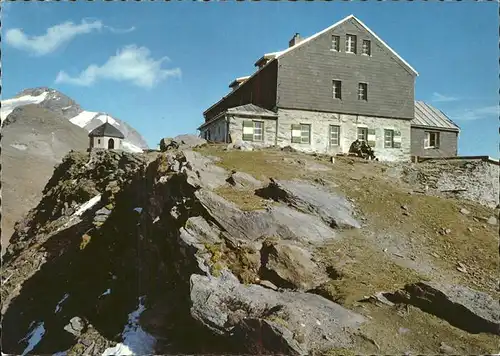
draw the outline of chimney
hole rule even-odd
[[[302,40],[299,33],[295,33],[295,34],[291,40],[289,42],[289,47],[292,47],[297,44],[301,42]]]

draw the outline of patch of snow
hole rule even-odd
[[[83,128],[85,126],[96,117],[100,115],[101,114],[97,112],[83,111],[82,112],[69,120],[72,123],[78,126]]]
[[[27,149],[27,145],[23,144],[11,144],[10,146],[19,150],[23,151]]]
[[[38,104],[42,102],[46,97],[48,93],[46,92],[36,96],[27,95],[2,101],[0,111],[0,120],[2,123],[4,119],[17,107],[30,104]]]
[[[72,107],[71,105],[69,106],[67,106],[60,109],[62,110],[66,110]]]
[[[139,213],[140,214],[142,212],[143,208],[139,207],[137,207],[133,209],[135,211]]]
[[[42,338],[45,333],[44,322],[39,322],[35,328],[27,334],[24,338],[20,340],[20,342],[25,340],[28,339],[28,344],[24,351],[23,350],[22,356],[26,355],[35,348],[37,344],[41,341]]]
[[[108,348],[103,352],[102,356],[106,356],[131,355],[135,355],[131,349],[128,346],[121,343],[119,343],[115,346],[110,348]]]
[[[131,143],[126,141],[122,141],[122,148],[127,151],[135,153],[143,152],[143,151],[140,147],[136,146],[135,145]]]
[[[149,355],[154,354],[154,348],[157,340],[151,335],[143,330],[138,323],[139,317],[145,309],[143,302],[144,300],[144,296],[139,298],[139,304],[137,309],[129,314],[128,324],[125,327],[122,333],[123,341],[112,347],[105,350],[102,356],[134,355]]]
[[[101,200],[101,195],[99,194],[80,206],[78,210],[72,215],[75,216],[80,216],[86,211],[91,208]]]
[[[98,119],[104,123],[106,120],[111,124],[116,126],[120,126],[120,125],[114,118],[110,116],[105,114],[101,114],[101,115],[97,117]]]
[[[68,350],[64,351],[57,352],[51,355],[54,356],[67,356],[67,351]]]
[[[98,297],[101,297],[107,295],[109,295],[111,293],[111,289],[109,288]]]
[[[56,306],[55,311],[55,313],[57,313],[62,309],[61,305],[69,296],[69,295],[67,292],[63,297],[58,303]]]

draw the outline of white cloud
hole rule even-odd
[[[165,57],[156,60],[152,57],[149,49],[145,47],[138,47],[135,45],[129,45],[118,51],[117,54],[111,57],[101,66],[93,64],[88,67],[77,76],[72,77],[63,71],[59,72],[55,81],[57,83],[64,83],[82,86],[90,86],[100,79],[105,79],[131,83],[137,86],[145,88],[151,88],[170,77],[181,77],[181,68],[163,69],[161,64],[169,59]]]
[[[497,120],[500,114],[500,106],[487,106],[483,107],[471,109],[464,109],[456,112],[450,116],[453,120],[462,121],[470,121],[496,117]]]
[[[90,21],[83,19],[80,24],[76,24],[70,21],[65,22],[48,28],[44,35],[32,36],[26,35],[21,28],[15,28],[7,30],[5,34],[5,42],[9,45],[17,49],[26,51],[38,56],[46,55],[55,51],[65,44],[71,41],[77,36],[90,33],[94,31],[99,31],[103,29],[107,29],[114,33],[127,33],[136,29],[133,27],[125,30],[117,29],[109,26],[105,26],[100,20],[92,20]]]
[[[448,96],[440,94],[441,93],[434,92],[433,94],[432,101],[435,102],[447,102],[458,101],[459,99],[455,97]]]
[[[109,26],[105,26],[105,28],[110,30],[112,33],[121,34],[125,34],[131,32],[135,30],[135,27],[133,26],[127,29],[119,29]]]

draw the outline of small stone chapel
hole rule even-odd
[[[125,138],[122,132],[115,127],[106,120],[106,122],[96,128],[89,133],[89,149],[97,148],[106,149],[121,149],[122,140]]]

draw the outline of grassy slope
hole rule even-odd
[[[342,277],[323,287],[323,294],[363,314],[372,316],[374,321],[364,327],[364,332],[378,344],[381,349],[368,349],[364,346],[358,351],[371,352],[411,352],[433,353],[438,351],[440,342],[444,342],[463,354],[498,351],[498,340],[489,335],[472,335],[462,331],[435,317],[414,308],[409,308],[406,314],[397,313],[397,308],[383,308],[369,304],[362,305],[356,301],[377,291],[391,291],[421,279],[430,279],[466,285],[486,292],[496,298],[500,296],[494,289],[498,268],[497,252],[498,245],[497,228],[473,219],[494,215],[494,211],[473,203],[416,194],[411,194],[413,188],[384,174],[387,166],[382,163],[355,160],[348,158],[337,158],[334,164],[320,157],[315,158],[301,153],[289,153],[273,150],[266,150],[250,152],[234,151],[225,151],[222,146],[210,146],[200,149],[202,153],[217,156],[223,159],[218,164],[226,169],[247,172],[262,180],[267,178],[290,179],[298,178],[313,181],[319,178],[336,183],[339,190],[355,201],[358,211],[366,218],[364,227],[358,231],[347,232],[342,240],[323,247],[318,251],[324,263],[333,267]],[[235,190],[227,187],[218,190],[219,194],[236,203],[244,210],[262,209],[265,202],[250,191]],[[327,171],[312,171],[304,168],[304,161],[321,163],[332,168]],[[458,261],[467,267],[467,273],[456,271]],[[465,208],[472,213],[467,216],[460,213],[460,208]],[[450,233],[443,235],[438,233],[442,229],[451,229]],[[399,334],[399,328],[409,328],[410,332]],[[303,163],[290,163],[299,160]]]

